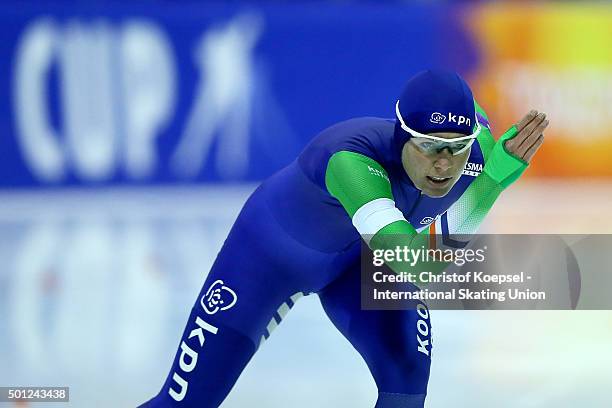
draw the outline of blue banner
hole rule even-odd
[[[314,135],[335,122],[358,116],[393,116],[394,103],[408,77],[423,68],[444,66],[469,76],[478,62],[478,50],[468,31],[462,25],[462,9],[437,6],[359,5],[259,5],[152,2],[55,4],[42,6],[9,1],[0,6],[1,33],[0,98],[0,187],[140,185],[261,180],[291,161]]]

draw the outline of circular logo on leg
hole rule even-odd
[[[209,288],[201,299],[200,301],[201,305],[206,313],[212,315],[220,311],[229,309],[235,305],[237,301],[237,295],[232,289],[225,285],[222,280],[216,280]]]

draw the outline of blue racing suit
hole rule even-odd
[[[191,312],[170,372],[159,394],[143,407],[216,407],[220,405],[251,358],[301,296],[316,293],[330,319],[367,363],[379,391],[376,407],[422,407],[426,396],[431,358],[431,326],[429,313],[415,310],[388,311],[362,310],[360,304],[360,253],[361,237],[345,207],[329,190],[326,179],[330,160],[337,152],[350,152],[378,164],[386,173],[395,204],[409,224],[419,231],[435,224],[437,232],[448,234],[452,217],[448,211],[480,176],[494,144],[484,112],[477,106],[479,123],[484,128],[473,145],[463,174],[447,195],[440,198],[427,197],[415,187],[403,169],[401,159],[402,144],[397,137],[396,121],[371,117],[354,119],[339,123],[323,131],[313,139],[296,160],[263,182],[250,197],[242,209],[216,259]],[[417,324],[427,324],[426,336],[416,337]],[[491,188],[496,190],[495,199],[502,189],[495,180]]]

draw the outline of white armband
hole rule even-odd
[[[387,225],[397,221],[406,221],[401,211],[397,209],[393,200],[386,198],[381,198],[370,201],[359,208],[355,213],[352,219],[352,223],[360,234],[367,240]]]

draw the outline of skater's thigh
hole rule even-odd
[[[358,263],[318,294],[325,311],[338,330],[346,337],[368,365],[380,392],[408,394],[422,394],[426,393],[431,361],[431,326],[429,312],[425,304],[419,304],[416,308],[408,310],[361,310],[360,274]]]
[[[199,301],[194,307],[201,307],[202,317],[235,329],[251,338],[256,344],[269,335],[269,327],[279,323],[283,316],[293,305],[296,298],[326,284],[328,277],[327,271],[336,255],[317,251],[303,245],[285,232],[277,223],[267,207],[261,200],[251,200],[243,210],[232,228],[209,273],[198,297]]]

